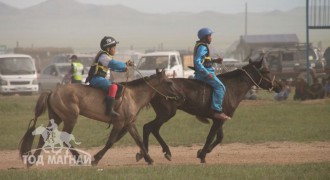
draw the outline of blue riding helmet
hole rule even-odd
[[[203,28],[199,30],[198,33],[198,38],[201,39],[205,36],[208,35],[213,34],[211,33],[215,33],[209,28]]]

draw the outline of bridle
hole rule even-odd
[[[253,83],[256,87],[262,89],[260,86],[260,85],[263,80],[269,83],[271,83],[272,87],[268,89],[268,91],[272,91],[274,89],[275,75],[273,77],[271,81],[265,78],[261,73],[259,69],[258,70],[255,66],[251,66],[256,70],[256,72],[259,74],[260,78],[259,82],[257,84],[255,81],[251,76],[246,70],[242,68],[238,69],[239,70],[243,71],[247,76]]]

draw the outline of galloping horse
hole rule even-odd
[[[58,87],[54,92],[47,92],[40,95],[35,108],[35,118],[30,121],[33,122],[33,126],[29,127],[20,144],[20,156],[27,155],[32,156],[30,151],[32,146],[34,137],[32,133],[35,129],[37,118],[43,114],[48,106],[48,111],[49,119],[53,119],[58,126],[63,121],[63,131],[70,134],[74,127],[79,114],[92,119],[111,124],[113,125],[111,132],[105,147],[98,152],[94,157],[92,164],[96,165],[106,152],[106,151],[112,147],[114,143],[121,139],[128,131],[139,147],[147,163],[152,164],[153,162],[143,145],[143,143],[134,124],[141,109],[151,102],[150,101],[156,94],[160,94],[164,98],[175,98],[175,88],[173,82],[165,76],[165,71],[160,72],[156,69],[156,74],[149,77],[143,78],[126,83],[124,93],[121,100],[118,101],[116,105],[117,109],[115,110],[121,115],[117,118],[112,118],[104,114],[104,106],[103,102],[105,95],[101,90],[84,85],[76,84],[72,84]],[[45,144],[44,140],[40,137],[37,149],[33,155],[35,157],[39,156],[41,152],[40,148]],[[70,150],[77,160],[79,157],[79,153],[72,147]],[[28,164],[26,165],[30,166],[33,164]],[[48,127],[51,125],[49,122]]]
[[[172,80],[176,85],[175,87],[180,91],[181,101],[164,101],[164,99],[159,96],[154,97],[151,102],[151,104],[156,113],[156,118],[152,121],[144,125],[143,130],[143,140],[144,146],[148,151],[148,142],[150,133],[152,133],[162,147],[165,157],[169,160],[171,160],[171,153],[168,146],[160,135],[159,131],[161,126],[175,115],[178,108],[192,115],[196,115],[197,119],[205,123],[209,123],[208,118],[212,119],[213,123],[208,135],[203,149],[199,150],[196,156],[201,159],[201,163],[205,163],[206,154],[211,152],[216,145],[220,144],[223,138],[223,127],[224,121],[217,120],[213,118],[213,113],[211,108],[212,87],[200,81],[189,79],[178,78]],[[229,116],[232,117],[239,104],[244,98],[249,89],[254,85],[260,88],[279,92],[281,88],[280,84],[275,79],[275,77],[271,80],[269,72],[266,68],[262,68],[262,60],[257,62],[249,62],[249,64],[239,69],[216,76],[225,84],[226,90],[223,103],[223,112]],[[142,159],[141,154],[137,153],[137,160]],[[215,141],[212,140],[216,137]]]

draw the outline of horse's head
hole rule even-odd
[[[257,61],[253,61],[253,62],[250,60],[248,65],[242,67],[242,69],[254,84],[255,85],[258,87],[272,91],[279,92],[282,88],[280,84],[275,78],[275,76],[271,77],[269,69],[265,66],[264,67],[263,59],[263,57],[261,60]]]
[[[164,98],[169,99],[177,100],[179,97],[179,93],[178,88],[174,87],[176,86],[174,82],[169,78],[165,75],[165,71],[164,69],[160,71],[161,70],[156,69],[156,74],[152,75],[151,76],[146,78],[147,82],[148,82],[147,84],[152,88],[159,94],[164,97]]]

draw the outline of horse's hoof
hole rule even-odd
[[[167,153],[164,154],[164,155],[167,160],[171,161],[171,155]]]
[[[200,158],[200,154],[202,150],[200,148],[197,152],[197,158]]]
[[[144,156],[140,153],[137,153],[136,156],[136,160],[137,162],[141,160],[143,157]]]
[[[151,159],[148,163],[148,165],[153,165],[154,161],[152,160]]]
[[[85,162],[81,161],[78,161],[76,164],[79,166],[83,165]]]
[[[91,162],[92,167],[93,166],[97,166],[98,162],[94,160],[92,161]]]
[[[27,168],[29,168],[34,165],[30,163],[28,163],[26,164]]]

